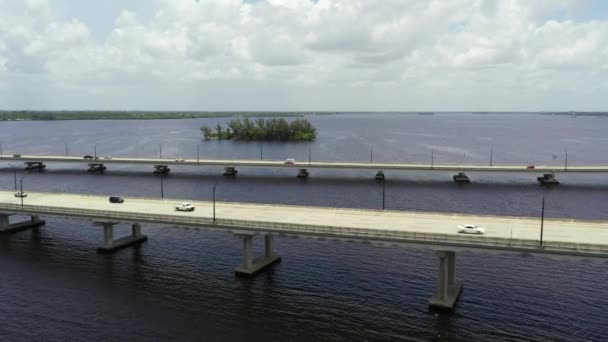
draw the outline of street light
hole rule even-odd
[[[197,164],[200,164],[200,145],[197,145]]]
[[[97,144],[94,144],[94,158],[97,159],[97,147],[96,149]]]
[[[161,199],[164,199],[164,185],[163,181],[164,175],[162,172],[160,175],[161,192]]]
[[[383,178],[382,183],[383,187],[382,194],[382,210],[385,210],[385,186],[386,182]]]
[[[491,145],[490,154],[490,166],[493,166],[493,151],[494,145]]]
[[[541,217],[541,221],[540,240],[540,246],[544,245],[543,244],[544,223],[545,202],[545,199],[543,194],[542,201]]]
[[[212,194],[213,202],[213,222],[215,225],[216,221],[216,205],[215,201],[216,195],[215,197],[216,191],[217,181],[213,186],[213,192],[212,190],[213,196]]]
[[[262,144],[259,145],[260,149],[260,160],[263,160],[263,148]]]
[[[65,146],[65,155],[67,156],[69,155],[68,146],[67,142],[63,141],[63,142]]]
[[[23,208],[24,203],[23,203],[25,195],[23,191],[23,178],[28,174],[24,174],[20,179],[20,189],[19,196],[21,199],[21,207]]]
[[[373,164],[373,146],[370,146],[370,164]]]
[[[159,144],[159,159],[162,159],[162,144]]]
[[[12,167],[14,174],[14,189],[16,193],[17,191],[17,168],[13,165],[9,163],[8,165]]]

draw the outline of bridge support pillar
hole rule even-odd
[[[10,233],[19,231],[30,228],[38,227],[45,224],[45,221],[40,219],[38,215],[31,215],[29,220],[24,221],[16,223],[10,223],[10,218],[11,214],[0,213],[0,233]]]
[[[438,251],[437,254],[440,260],[439,265],[438,283],[436,291],[429,301],[429,305],[434,308],[451,310],[454,306],[462,289],[462,282],[456,279],[455,274],[455,252],[451,251]]]
[[[471,182],[469,177],[463,172],[459,172],[458,174],[453,176],[453,179],[455,183],[460,184],[467,184]]]
[[[104,172],[106,169],[105,165],[101,163],[89,163],[88,165],[89,167],[87,171],[90,172]]]
[[[129,246],[141,243],[147,240],[147,236],[141,234],[141,227],[139,223],[132,224],[132,234],[115,240],[114,237],[114,226],[119,222],[101,221],[94,221],[94,225],[99,225],[103,227],[104,231],[104,239],[102,244],[98,248],[98,252],[109,252]]]
[[[46,166],[43,162],[39,162],[31,161],[29,162],[25,162],[25,170],[36,170],[43,171],[46,167]]]
[[[254,259],[252,250],[253,240],[255,234],[250,232],[235,232],[234,234],[243,240],[243,264],[235,269],[236,274],[243,275],[252,276],[278,262],[280,262],[281,258],[274,250],[274,237],[270,234],[265,235],[265,252],[263,256]]]
[[[224,168],[224,172],[223,175],[226,176],[235,176],[238,172],[238,170],[233,166],[227,166]]]
[[[309,175],[309,171],[308,173],[307,169],[299,169],[299,171],[297,175],[298,178],[307,178]]]

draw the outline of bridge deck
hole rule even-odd
[[[80,163],[91,163],[118,164],[179,165],[220,166],[251,167],[290,168],[318,168],[349,169],[392,170],[426,170],[449,171],[459,171],[463,172],[472,171],[495,172],[534,172],[538,173],[547,172],[608,172],[608,165],[554,165],[537,165],[532,169],[525,165],[495,165],[491,166],[478,164],[452,164],[394,163],[381,163],[337,161],[298,161],[293,164],[286,164],[281,160],[234,160],[214,159],[136,158],[111,158],[85,159],[81,157],[53,156],[43,156],[23,155],[19,157],[7,156],[0,156],[0,161],[25,161]]]
[[[137,198],[125,198],[124,204],[111,204],[107,197],[70,194],[29,193],[24,202],[24,207],[20,208],[20,199],[14,197],[12,192],[0,192],[0,212],[60,215],[128,222],[145,222],[206,227],[234,230],[242,229],[293,235],[311,235],[361,240],[399,242],[469,248],[495,249],[575,255],[608,257],[608,221],[593,221],[544,219],[544,247],[539,247],[540,219],[474,215],[327,208],[216,202],[216,224],[212,223],[212,202],[190,201],[197,209],[193,212],[178,212],[173,209],[180,200],[161,200]],[[486,234],[479,236],[457,234],[457,225],[474,224],[482,226],[486,229]]]

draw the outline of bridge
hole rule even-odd
[[[107,164],[141,164],[154,166],[154,173],[168,173],[171,165],[223,167],[225,176],[236,176],[239,167],[254,168],[285,168],[298,170],[297,177],[306,178],[309,174],[308,169],[350,169],[373,170],[377,171],[375,179],[384,180],[384,170],[407,171],[438,171],[457,172],[453,180],[460,183],[469,183],[470,179],[465,172],[512,172],[542,174],[544,175],[537,178],[539,182],[546,184],[557,184],[554,174],[559,172],[582,173],[608,173],[608,165],[569,165],[565,163],[561,165],[492,165],[470,164],[437,164],[432,161],[428,164],[418,163],[392,163],[333,161],[295,161],[288,163],[283,160],[242,160],[216,159],[150,158],[122,157],[118,158],[89,156],[91,158],[63,156],[52,156],[18,155],[0,155],[0,161],[21,161],[25,163],[25,168],[29,170],[42,170],[46,167],[45,162],[68,163],[76,163],[88,165],[91,172],[99,171],[104,173]]]
[[[124,198],[124,203],[110,203],[107,197],[71,194],[29,192],[26,197],[17,198],[13,192],[0,191],[0,232],[10,232],[43,225],[42,216],[57,216],[79,218],[103,228],[103,239],[98,251],[105,252],[144,242],[147,238],[142,232],[142,224],[149,223],[229,231],[242,241],[243,263],[235,270],[237,274],[253,275],[281,260],[274,248],[274,237],[299,237],[332,239],[428,249],[436,252],[439,259],[438,286],[429,303],[433,308],[453,309],[462,288],[462,283],[456,276],[456,252],[467,251],[497,253],[534,254],[560,258],[602,258],[608,261],[608,221],[571,220],[494,216],[329,208],[200,201],[189,202],[197,208],[192,212],[175,211],[175,207],[181,200],[134,198]],[[485,227],[485,235],[458,234],[458,225],[475,224]],[[264,236],[265,253],[256,259],[252,254],[252,244],[255,236]],[[131,224],[131,235],[114,239],[114,225]],[[9,222],[13,215],[31,217],[24,222]]]

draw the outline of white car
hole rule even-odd
[[[458,233],[469,234],[483,234],[485,233],[485,229],[476,225],[468,224],[464,225],[459,225],[458,228]]]
[[[295,159],[291,158],[289,158],[285,160],[284,164],[295,164]]]
[[[175,210],[180,211],[194,211],[195,207],[193,206],[189,203],[182,203],[175,206]]]

